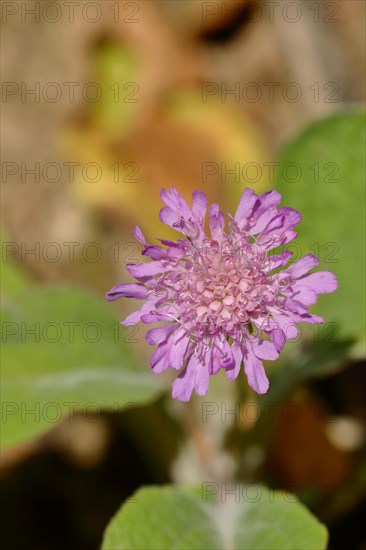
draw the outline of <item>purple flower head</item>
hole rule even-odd
[[[170,191],[162,190],[161,197],[166,206],[160,210],[160,221],[183,234],[184,238],[175,241],[160,240],[163,246],[148,245],[140,229],[136,226],[134,236],[145,246],[141,254],[152,259],[148,263],[128,264],[126,269],[139,282],[116,285],[107,295],[107,300],[129,297],[145,300],[140,310],[129,315],[122,323],[130,326],[140,321],[149,323],[165,322],[163,326],[150,329],[146,335],[148,343],[157,346],[151,357],[150,364],[154,373],[159,374],[169,367],[181,372],[173,383],[172,396],[179,400],[188,401],[194,389],[201,397],[208,392],[209,378],[223,368],[228,379],[233,380],[238,376],[242,363],[250,386],[258,393],[265,393],[270,386],[261,360],[273,360],[277,358],[287,339],[297,338],[297,322],[322,323],[323,319],[308,312],[308,307],[316,302],[318,294],[333,292],[337,286],[336,276],[328,271],[309,273],[320,261],[309,253],[283,270],[293,254],[289,251],[270,252],[295,239],[298,234],[293,230],[302,218],[294,208],[278,207],[282,196],[275,190],[268,191],[259,196],[251,189],[244,190],[234,217],[231,216],[226,231],[224,217],[216,203],[209,208],[209,237],[205,230],[205,219],[207,208],[207,196],[198,190],[193,193],[192,209],[173,186]]]

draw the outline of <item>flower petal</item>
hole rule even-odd
[[[305,286],[297,285],[293,285],[295,286],[290,287],[290,292],[288,291],[284,294],[288,295],[295,300],[307,306],[314,305],[316,302],[318,297],[317,293],[310,289]]]
[[[133,233],[136,239],[143,244],[146,245],[146,240],[139,226],[137,226],[133,229]]]
[[[277,212],[275,208],[271,208],[263,211],[259,216],[253,217],[253,222],[252,222],[248,231],[250,235],[255,235],[263,232],[266,227],[275,220],[276,220]]]
[[[288,250],[283,250],[280,254],[276,255],[270,255],[266,258],[265,267],[265,271],[269,272],[279,267],[282,267],[288,263],[293,254],[294,253]]]
[[[182,327],[173,333],[169,339],[169,343],[170,347],[169,352],[169,360],[170,366],[176,370],[180,370],[183,366],[183,362],[186,350],[189,342],[189,338],[186,332]]]
[[[189,370],[188,365],[178,376],[173,383],[172,388],[172,398],[185,402],[189,401],[193,391],[195,383],[194,374],[191,367]]]
[[[264,215],[268,218],[266,224],[262,227],[264,228],[270,220],[276,213],[276,209],[280,202],[282,197],[278,192],[274,190],[270,190],[262,194],[258,199],[255,204],[251,214],[252,222],[251,226],[254,227],[257,225],[261,217]],[[267,215],[270,214],[270,216]]]
[[[212,350],[211,356],[210,373],[215,375],[222,368],[227,369],[231,369],[234,367],[235,361],[232,353],[232,349],[226,338],[222,341],[215,341]]]
[[[281,304],[281,308],[287,312],[289,311],[292,312],[302,315],[307,313],[307,307],[298,301],[291,298],[285,298],[283,299],[279,298],[277,303]]]
[[[150,361],[150,366],[155,374],[160,374],[169,367],[169,344],[167,340],[159,345],[155,350],[151,356]]]
[[[263,194],[259,196],[259,201],[254,210],[253,214],[260,214],[264,211],[268,209],[273,207],[277,207],[280,203],[282,198],[279,192],[273,189],[263,193]]]
[[[333,292],[337,289],[338,283],[336,276],[332,272],[328,271],[321,271],[310,274],[298,279],[298,283],[319,294],[325,294]]]
[[[222,346],[221,347],[221,356],[220,361],[222,368],[227,369],[233,368],[234,364],[235,366],[235,361],[234,357],[232,353],[232,349],[226,338],[225,339]]]
[[[150,311],[145,314],[141,315],[141,321],[146,324],[151,324],[163,321],[169,321],[176,320],[175,316],[177,313],[174,307],[169,305],[156,311],[154,307],[150,309]]]
[[[286,337],[284,333],[281,329],[277,328],[275,328],[268,333],[278,352],[280,353],[284,346],[286,342]]]
[[[179,231],[179,228],[176,227],[177,222],[179,218],[178,213],[167,206],[166,206],[161,209],[159,213],[159,217],[160,221],[166,225]]]
[[[221,242],[223,237],[223,231],[225,223],[224,216],[219,207],[218,204],[215,203],[210,206],[209,212],[209,222],[212,239],[216,240]]]
[[[182,216],[187,219],[188,219],[192,216],[192,212],[187,203],[179,193],[175,187],[171,187],[170,194],[167,190],[163,189],[160,194],[161,199],[168,207],[174,211],[178,212],[178,218]]]
[[[279,353],[275,346],[272,342],[260,339],[258,339],[251,342],[251,346],[254,353],[257,358],[265,360],[274,360],[279,357]]]
[[[297,321],[300,322],[305,322],[311,324],[320,324],[324,323],[324,319],[318,315],[307,313],[308,314],[300,315],[298,316]]]
[[[243,353],[239,344],[235,343],[234,343],[231,348],[233,357],[234,359],[234,363],[232,367],[230,368],[226,368],[225,371],[226,377],[231,381],[235,380],[237,377],[239,373],[243,358]]]
[[[298,233],[292,230],[288,230],[281,233],[277,234],[260,235],[257,240],[257,244],[265,251],[268,251],[278,247],[278,246],[282,246],[294,240],[297,237]]]
[[[136,283],[123,283],[113,287],[106,295],[106,299],[109,301],[113,301],[122,297],[134,298],[139,299],[145,299],[147,296],[149,291],[144,285]]]
[[[262,362],[255,355],[249,345],[247,349],[244,353],[244,370],[248,379],[248,383],[258,394],[262,394],[266,393],[269,387],[269,382],[264,369]]]
[[[157,274],[163,273],[166,269],[160,261],[151,261],[151,262],[136,264],[126,264],[126,269],[133,277],[138,278],[150,277]]]
[[[295,339],[298,334],[298,328],[296,327],[295,320],[296,314],[291,312],[291,315],[285,313],[279,308],[270,307],[268,308],[271,313],[274,320],[278,325],[277,329],[278,327],[284,332],[286,339]]]
[[[158,260],[163,259],[167,257],[167,250],[160,247],[161,246],[153,245],[149,245],[144,248],[142,252],[142,255],[147,256],[153,259],[154,260]]]
[[[209,371],[207,363],[208,357],[208,352],[206,352],[204,356],[199,356],[192,354],[188,361],[187,367],[181,372],[173,383],[172,392],[173,398],[188,402],[194,389],[198,395],[203,396],[207,394],[209,383]]]
[[[198,190],[195,190],[192,195],[193,200],[192,205],[192,212],[194,216],[197,221],[203,220],[205,216],[207,208],[207,199],[206,194]]]
[[[120,323],[124,325],[124,326],[128,326],[133,325],[141,321],[141,317],[145,314],[147,314],[150,310],[154,308],[154,304],[150,302],[145,302],[139,310],[130,314]]]
[[[211,350],[209,365],[209,374],[212,375],[216,375],[219,371],[221,368],[220,357],[220,353],[216,346],[213,346]]]
[[[194,379],[196,392],[199,396],[204,396],[207,394],[209,385],[209,371],[207,366],[199,362],[197,362],[195,373],[195,381]]]
[[[146,332],[145,337],[146,341],[151,345],[156,345],[161,343],[165,341],[170,335],[173,331],[177,329],[178,325],[174,322],[173,324],[151,329]]]
[[[311,254],[307,254],[295,262],[288,268],[283,272],[287,274],[293,278],[293,279],[297,279],[308,272],[311,269],[319,264],[319,259],[315,256]]]
[[[258,199],[258,197],[254,190],[249,188],[246,188],[241,196],[238,207],[235,214],[234,218],[238,225],[240,229],[244,228],[251,214],[255,204]]]
[[[283,217],[282,231],[283,230],[287,230],[291,229],[292,230],[295,226],[299,224],[302,219],[302,215],[295,209],[288,207],[282,207],[278,210],[278,214]]]

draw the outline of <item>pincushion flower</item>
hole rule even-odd
[[[127,270],[138,282],[118,284],[106,295],[109,301],[124,297],[145,300],[140,310],[129,315],[121,323],[125,325],[164,322],[163,326],[148,330],[146,337],[149,344],[157,346],[151,357],[150,365],[153,372],[159,374],[170,367],[180,372],[173,383],[172,396],[179,400],[188,401],[194,389],[201,396],[208,392],[209,378],[223,368],[227,378],[232,381],[238,376],[242,363],[250,386],[258,393],[265,393],[269,385],[262,361],[277,359],[287,339],[294,339],[298,333],[297,322],[322,323],[322,318],[308,312],[308,307],[316,302],[318,294],[333,292],[337,286],[336,276],[328,271],[308,272],[320,262],[314,255],[307,254],[287,267],[293,253],[288,250],[272,251],[296,239],[294,228],[301,220],[301,215],[295,209],[279,206],[281,195],[275,190],[268,191],[259,196],[250,188],[244,190],[234,217],[230,216],[226,231],[224,217],[217,203],[209,207],[209,235],[205,227],[207,199],[203,192],[195,190],[191,209],[173,186],[170,191],[162,190],[161,199],[167,205],[160,210],[160,221],[184,235],[176,242],[159,239],[161,245],[148,245],[139,227],[134,229],[134,235],[143,246],[142,255],[151,258],[150,262],[126,265]]]

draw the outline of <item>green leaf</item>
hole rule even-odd
[[[2,303],[6,302],[8,296],[12,296],[25,289],[29,282],[28,278],[22,272],[18,267],[13,257],[18,247],[17,243],[5,240],[2,232],[0,233],[1,255],[1,299]]]
[[[50,429],[63,415],[72,418],[73,411],[81,410],[87,419],[94,413],[99,414],[104,409],[122,410],[126,407],[148,402],[158,396],[161,390],[157,380],[146,368],[138,366],[129,348],[130,341],[140,339],[136,327],[123,328],[113,316],[111,304],[104,303],[103,299],[90,293],[73,288],[48,287],[43,289],[31,289],[25,294],[6,304],[2,322],[2,445],[14,444]]]
[[[139,549],[152,550],[178,549],[193,550],[207,549],[228,550],[275,550],[297,550],[325,549],[327,542],[327,530],[294,496],[284,492],[275,492],[259,485],[235,485],[235,493],[230,493],[225,484],[203,483],[201,489],[189,487],[174,486],[141,488],[122,507],[111,521],[105,533],[102,550],[135,550]],[[216,501],[211,497],[216,494]]]
[[[298,227],[299,236],[294,245],[290,243],[287,247],[299,254],[313,253],[321,258],[319,269],[331,270],[338,276],[339,288],[334,294],[321,296],[312,310],[324,317],[326,321],[338,323],[339,331],[338,338],[356,338],[361,342],[365,334],[365,318],[364,314],[365,292],[365,233],[364,229],[365,203],[365,122],[363,114],[356,112],[347,112],[317,122],[312,125],[283,151],[280,157],[280,165],[277,171],[276,186],[283,196],[283,204],[299,210],[304,218]]]

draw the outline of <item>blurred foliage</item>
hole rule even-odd
[[[234,501],[232,491],[229,495],[229,485],[213,483],[208,483],[200,488],[178,487],[144,488],[137,491],[112,520],[106,531],[103,546],[103,550],[118,550],[125,547],[134,550],[145,548],[149,550],[179,548],[187,550],[198,550],[230,548],[234,550],[301,550],[321,550],[326,548],[327,538],[327,531],[297,500],[293,495],[277,492],[271,492],[262,486],[254,486],[252,494],[249,487],[236,485],[230,489],[241,496]],[[212,495],[220,490],[221,502],[215,502]]]
[[[156,378],[139,366],[136,359],[128,350],[128,343],[133,337],[133,331],[123,329],[113,315],[108,305],[102,302],[101,298],[85,291],[73,288],[53,287],[39,288],[32,286],[25,291],[6,301],[2,314],[3,339],[2,352],[2,400],[3,406],[2,445],[15,444],[50,429],[63,414],[71,420],[76,411],[86,409],[89,414],[100,413],[102,409],[119,410],[150,401],[158,396],[160,387]]]
[[[76,171],[76,195],[82,203],[97,208],[103,208],[115,212],[126,228],[138,223],[150,238],[172,236],[172,231],[161,225],[157,216],[160,206],[159,192],[162,187],[176,186],[187,200],[191,200],[191,192],[200,187],[206,192],[211,202],[220,202],[224,210],[234,211],[242,190],[243,174],[248,173],[259,190],[267,184],[263,163],[266,156],[263,142],[251,121],[233,105],[224,104],[218,99],[203,102],[201,89],[195,86],[170,90],[146,113],[141,104],[141,71],[138,60],[127,46],[108,41],[101,43],[96,55],[95,77],[104,92],[100,99],[86,114],[81,126],[67,131],[64,137],[64,148],[73,154],[75,161],[81,163],[81,168]],[[83,176],[82,166],[88,163],[97,163],[100,167],[100,177],[93,182]],[[149,216],[141,216],[142,198],[149,203]]]
[[[138,115],[138,100],[136,96],[139,87],[136,82],[138,74],[138,62],[133,50],[127,46],[121,47],[119,43],[102,40],[100,46],[95,50],[94,65],[93,69],[95,81],[99,83],[102,100],[92,103],[90,116],[96,126],[110,135],[122,136],[131,131],[136,124],[136,119]]]
[[[292,347],[296,346],[297,349],[291,349],[287,356],[281,363],[281,367],[275,370],[271,379],[271,397],[276,400],[283,400],[297,384],[301,383],[313,378],[325,377],[342,369],[350,355],[350,351],[354,341],[350,339],[348,340],[339,340],[332,342],[323,341],[305,342],[298,346],[292,343]]]
[[[29,284],[29,280],[26,274],[23,270],[19,269],[13,260],[10,261],[7,254],[11,251],[7,249],[8,243],[4,237],[3,231],[0,235],[1,257],[1,267],[0,288],[1,302],[2,304],[6,303],[7,296],[10,297],[25,289]]]
[[[299,235],[293,247],[290,243],[287,248],[294,251],[296,256],[311,252],[320,258],[319,268],[330,270],[336,273],[339,283],[337,291],[330,295],[320,296],[314,312],[335,323],[331,331],[333,339],[356,338],[362,344],[365,340],[365,252],[366,248],[364,227],[365,221],[365,189],[364,180],[365,158],[365,118],[363,113],[353,112],[345,112],[316,122],[285,148],[280,157],[280,165],[277,171],[277,188],[283,196],[283,203],[299,210],[304,218],[298,227]],[[331,335],[327,323],[321,333],[326,338]],[[356,352],[360,355],[365,355],[361,345]]]

